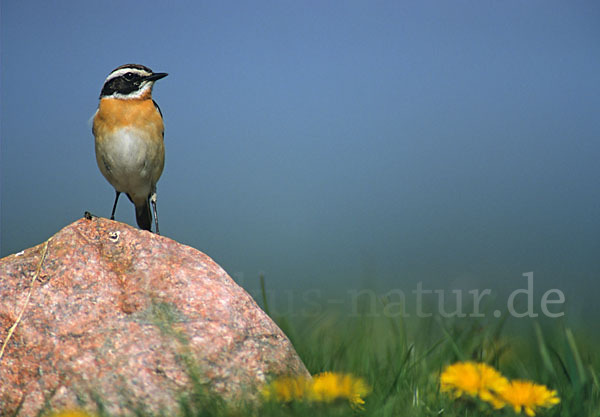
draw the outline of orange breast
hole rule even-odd
[[[94,119],[93,130],[95,135],[101,134],[109,134],[125,127],[131,127],[146,130],[152,135],[162,139],[164,130],[164,125],[162,119],[158,110],[151,99],[138,100],[134,99],[129,100],[110,98],[104,98],[100,100],[99,107]]]

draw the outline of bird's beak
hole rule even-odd
[[[145,78],[146,81],[156,81],[165,77],[169,74],[167,73],[153,73]]]

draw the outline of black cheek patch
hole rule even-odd
[[[115,93],[126,95],[131,93],[137,90],[140,84],[140,80],[131,81],[127,81],[121,77],[112,79],[104,84],[101,92],[101,96],[109,96]]]

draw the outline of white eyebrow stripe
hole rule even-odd
[[[147,71],[136,68],[121,68],[121,69],[114,71],[106,78],[105,82],[123,75],[127,73],[136,73],[142,76],[148,76],[152,74],[152,73]]]

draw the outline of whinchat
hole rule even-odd
[[[155,231],[159,234],[156,204],[156,185],[163,171],[165,158],[164,137],[164,125],[161,111],[158,105],[152,98],[152,90],[155,82],[169,74],[157,73],[142,65],[128,64],[117,67],[109,74],[104,82],[100,95],[100,102],[93,120],[93,133],[95,137],[95,150],[98,167],[104,176],[116,191],[111,217],[113,221],[120,193],[124,193],[135,206],[136,220],[140,229],[151,230],[152,216],[150,204],[154,215]]]

